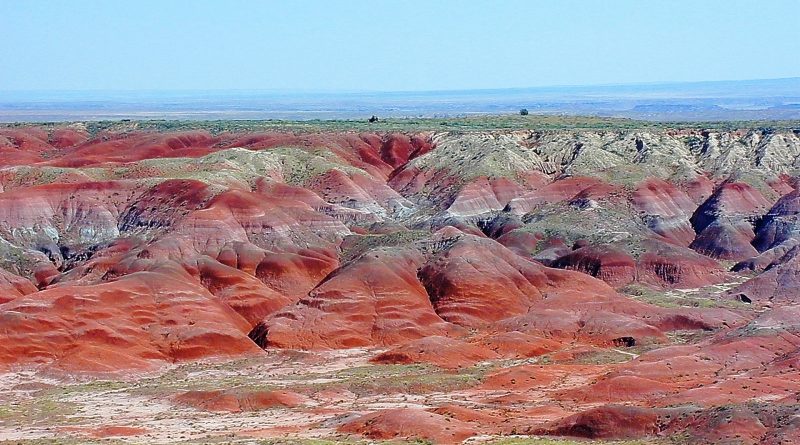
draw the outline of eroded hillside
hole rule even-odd
[[[256,438],[418,439],[444,443],[501,440],[503,435],[564,436],[674,443],[793,443],[798,437],[800,269],[800,203],[795,181],[800,169],[800,131],[789,128],[605,128],[399,131],[209,130],[153,131],[130,125],[103,130],[79,124],[0,128],[0,366],[1,378],[0,439],[119,437],[137,443]],[[63,416],[41,415],[41,403],[65,411]],[[198,428],[179,424],[188,417],[201,424]]]

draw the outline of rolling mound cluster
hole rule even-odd
[[[153,131],[127,128],[90,133],[83,124],[0,127],[0,372],[7,376],[34,374],[59,381],[92,378],[134,380],[163,373],[178,366],[301,354],[337,357],[345,351],[363,351],[366,369],[425,369],[445,380],[481,368],[481,375],[450,390],[407,385],[394,392],[415,396],[390,405],[344,403],[355,392],[334,385],[249,389],[239,385],[152,394],[153,400],[195,411],[251,413],[266,409],[315,413],[295,431],[318,431],[371,439],[422,439],[444,444],[506,435],[569,436],[597,439],[685,440],[689,443],[787,444],[800,442],[800,196],[795,186],[800,167],[800,131],[767,129],[715,130],[675,129],[422,132],[418,133]],[[157,425],[143,423],[142,427],[97,425],[62,428],[60,433],[123,436],[146,442]]]

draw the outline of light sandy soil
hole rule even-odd
[[[548,394],[586,384],[615,365],[575,366],[546,387],[514,392],[479,387],[487,374],[506,367],[536,363],[537,359],[488,362],[457,371],[445,371],[429,365],[373,365],[368,360],[381,351],[360,349],[316,352],[270,351],[260,358],[175,365],[154,374],[109,379],[85,376],[79,381],[60,378],[45,370],[28,370],[0,375],[0,443],[86,443],[107,436],[104,440],[138,444],[197,443],[249,443],[256,439],[276,443],[317,439],[359,441],[336,434],[336,426],[363,413],[392,408],[429,408],[451,405],[494,411],[501,407],[511,412],[542,407],[541,413],[528,416],[531,420],[544,422],[557,419],[575,408],[552,400]],[[206,411],[177,403],[173,397],[188,390],[217,390],[233,389],[244,392],[277,389],[292,391],[307,396],[301,406],[272,408],[256,411],[228,412]],[[471,438],[470,443],[480,443],[492,440],[491,435]],[[511,395],[527,401],[523,406],[516,402],[502,402]],[[129,429],[103,429],[107,427],[124,427]]]

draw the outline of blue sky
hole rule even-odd
[[[133,1],[72,1],[0,0],[0,91],[110,89],[114,90],[245,89],[328,91],[368,90],[383,91],[488,88],[792,77],[800,75],[800,28],[797,24],[799,0],[671,0],[443,1],[430,0],[224,1],[137,0]]]

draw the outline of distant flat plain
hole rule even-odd
[[[445,118],[516,113],[523,108],[534,114],[573,115],[627,118],[654,121],[800,120],[800,77],[794,78],[764,80],[551,87],[411,92],[359,92],[240,90],[176,91],[0,91],[0,122],[37,122],[164,119],[173,120],[339,120],[368,118],[373,115],[383,118]]]

